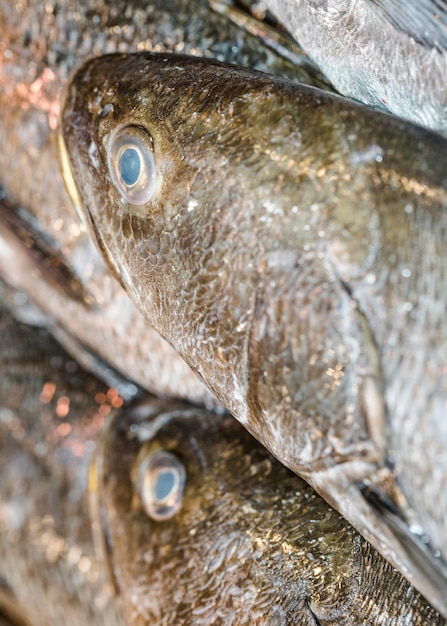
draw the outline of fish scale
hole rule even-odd
[[[49,236],[44,253],[52,255],[49,242],[53,242],[57,262],[50,279],[57,278],[57,263],[66,264],[59,276],[76,275],[91,287],[96,300],[96,311],[86,311],[73,303],[61,280],[55,288],[48,289],[47,274],[24,247],[24,240],[12,237],[10,230],[2,231],[1,270],[14,284],[32,294],[53,322],[55,315],[66,330],[57,329],[71,345],[79,343],[75,348],[79,358],[84,358],[85,349],[99,352],[144,386],[166,393],[185,396],[200,402],[213,402],[191,377],[176,355],[147,330],[147,326],[101,263],[100,257],[90,245],[63,189],[57,166],[54,129],[57,123],[60,92],[71,70],[88,56],[118,49],[123,50],[151,47],[182,50],[196,54],[214,54],[219,58],[247,63],[263,69],[280,58],[255,45],[253,54],[233,45],[236,38],[239,43],[246,37],[242,30],[227,31],[227,20],[218,19],[202,4],[194,5],[186,17],[180,8],[167,13],[165,7],[155,3],[148,6],[135,2],[122,7],[100,2],[93,5],[58,3],[57,9],[50,3],[4,3],[0,10],[2,34],[0,93],[2,100],[0,123],[0,152],[6,160],[2,169],[4,190],[10,200],[8,212],[15,203],[23,204],[28,212],[39,217],[38,229],[46,230]],[[281,61],[277,66],[279,73],[296,76],[296,70]],[[28,221],[26,241],[34,237],[36,224]],[[303,80],[313,80],[307,72],[299,74]],[[156,355],[163,355],[160,361],[147,363]],[[235,131],[232,140],[237,143],[237,135]]]

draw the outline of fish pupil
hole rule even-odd
[[[123,181],[127,186],[131,186],[135,184],[140,176],[141,166],[141,161],[140,156],[134,148],[125,149],[120,158],[119,164],[120,174]]]
[[[169,519],[177,513],[181,506],[185,487],[186,475],[184,466],[174,455],[166,451],[159,451],[144,458],[139,466],[137,483],[136,487],[146,514],[153,520],[160,521]]]
[[[155,494],[155,498],[159,501],[166,500],[171,494],[174,488],[175,484],[175,478],[173,472],[168,470],[159,473],[157,477],[154,490]]]

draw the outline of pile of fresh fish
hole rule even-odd
[[[44,330],[33,329],[14,320],[6,309],[1,309],[0,443],[1,447],[0,522],[0,612],[16,626],[142,625],[277,624],[387,624],[440,625],[446,622],[346,521],[317,496],[309,486],[274,459],[233,418],[215,415],[184,403],[151,398],[131,408],[121,407],[120,395],[81,370]]]
[[[301,52],[270,28],[221,3],[191,2],[188,10],[159,2],[97,3],[3,3],[0,14],[0,142],[2,189],[0,204],[0,272],[11,285],[27,293],[53,331],[79,361],[117,383],[124,398],[136,394],[137,385],[165,396],[181,397],[216,408],[222,403],[283,463],[305,478],[331,503],[447,617],[446,479],[447,475],[445,410],[447,393],[445,301],[446,180],[444,173],[445,139],[409,124],[329,94],[330,86]],[[209,623],[212,602],[236,601],[230,547],[219,541],[230,532],[223,518],[212,507],[202,519],[206,529],[216,519],[215,532],[202,537],[230,552],[227,569],[216,568],[221,581],[228,575],[229,585],[197,596],[195,586],[182,592],[192,599],[188,606],[178,603],[178,572],[189,565],[178,556],[163,561],[177,585],[167,609],[156,592],[144,605],[148,587],[168,589],[164,579],[150,569],[151,554],[170,555],[185,527],[194,537],[199,518],[182,518],[161,531],[141,513],[143,496],[134,478],[141,461],[134,446],[148,447],[140,437],[139,413],[122,414],[106,432],[96,476],[96,539],[110,559],[112,578],[124,602],[127,622]],[[289,597],[280,566],[274,573],[285,596],[245,599],[223,623],[256,623],[255,604],[272,611],[268,623],[391,623],[445,623],[374,553],[372,568],[385,572],[387,590],[362,576],[365,552],[328,574],[342,595],[320,595],[319,587],[331,589],[318,565],[310,574],[297,555],[300,585]],[[215,435],[246,439],[233,422],[211,413],[192,419],[191,437],[212,441]],[[135,544],[112,551],[115,530],[119,546],[135,523],[150,546],[140,561]],[[202,60],[151,51],[210,57],[278,74],[287,80]],[[294,525],[306,517],[298,495],[302,489],[341,524],[340,518],[295,477],[298,485]],[[247,562],[256,581],[274,585],[253,554]],[[225,491],[241,507],[233,487],[234,474],[223,487],[213,482],[214,496]],[[89,57],[120,52],[86,63],[67,87],[69,75]],[[247,507],[253,506],[259,488],[247,483]],[[295,535],[287,523],[281,531],[281,546]],[[16,306],[16,314],[37,317],[28,306]],[[65,190],[58,162],[58,149],[70,197]],[[103,467],[116,476],[116,484],[103,478]],[[301,81],[326,91],[298,86],[289,79]],[[13,588],[27,575],[18,568]],[[61,119],[61,97],[66,88],[66,103]],[[170,445],[185,449],[186,438]],[[256,515],[251,520],[253,528],[262,523]],[[232,453],[221,451],[233,466]],[[27,554],[16,557],[26,567]],[[383,600],[391,587],[393,601]]]

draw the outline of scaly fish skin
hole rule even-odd
[[[180,358],[145,321],[116,282],[82,227],[64,187],[57,159],[56,130],[59,120],[61,94],[71,72],[88,58],[108,52],[146,49],[164,51],[182,50],[191,54],[215,56],[220,59],[278,72],[299,79],[324,84],[310,67],[298,67],[273,51],[259,38],[212,9],[207,2],[193,0],[186,5],[180,0],[171,0],[168,6],[164,0],[95,0],[91,1],[65,0],[53,2],[3,0],[0,7],[0,183],[9,202],[7,206],[14,222],[18,207],[25,208],[18,220],[26,214],[29,232],[21,239],[13,234],[0,213],[0,274],[18,289],[25,291],[40,308],[61,337],[61,326],[71,346],[78,341],[78,352],[90,351],[148,390],[212,405],[213,399]],[[54,284],[54,272],[47,272],[49,265],[56,267],[61,258],[88,293],[88,300],[82,304],[67,290],[64,281],[67,272],[62,272],[58,286]],[[52,259],[50,248],[41,264],[29,259],[29,242],[41,237],[43,232],[56,251]]]
[[[447,475],[445,404],[447,395],[445,258],[447,194],[445,170],[446,140],[418,127],[323,92],[250,71],[185,57],[147,54],[114,55],[87,63],[75,76],[67,92],[62,125],[66,179],[74,190],[76,180],[82,203],[107,260],[149,321],[178,351],[228,409],[286,465],[304,477],[447,613],[445,572],[426,578],[388,524],[361,495],[376,490],[398,508],[407,526],[418,524],[440,552],[447,557],[445,479]],[[140,152],[137,179],[120,161],[130,145]]]
[[[447,4],[442,0],[409,0],[404,5],[397,0],[328,0],[324,2],[317,0],[267,0],[265,4],[297,39],[309,55],[321,67],[340,93],[365,103],[388,111],[443,134],[447,135]]]
[[[102,525],[105,549],[128,622],[136,626],[157,625],[207,626],[211,623],[241,625],[282,624],[356,626],[363,624],[432,625],[446,623],[407,582],[337,513],[304,482],[278,462],[232,418],[214,415],[183,404],[154,401],[117,414],[108,424],[95,457],[96,510],[98,525]],[[152,519],[145,508],[157,488],[156,458],[166,454],[170,456],[164,468],[176,474],[180,462],[187,476],[178,511],[165,519]]]
[[[1,375],[0,380],[0,624],[11,626],[81,626],[134,626],[162,624],[209,624],[230,615],[234,624],[272,623],[273,617],[286,623],[315,625],[314,615],[344,625],[376,622],[380,619],[403,625],[446,624],[424,599],[307,485],[271,457],[234,419],[213,414],[176,401],[146,398],[144,404],[117,409],[119,395],[81,370],[44,330],[31,328],[14,320],[4,306],[10,295],[0,282]],[[154,472],[146,463],[152,454],[168,449],[186,469],[186,484],[177,514],[154,522],[144,511]],[[137,487],[138,478],[145,478],[145,491]]]

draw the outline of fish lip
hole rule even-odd
[[[103,473],[103,452],[105,435],[110,427],[110,421],[99,440],[97,448],[91,459],[88,471],[88,477],[87,498],[89,514],[94,550],[99,561],[103,562],[106,568],[108,578],[115,594],[118,595],[120,591],[118,581],[113,568],[113,547],[110,540],[110,534],[106,508],[102,506],[103,492],[104,487],[102,479]]]
[[[126,283],[106,245],[104,240],[94,221],[90,207],[83,200],[74,174],[72,162],[67,144],[66,135],[68,135],[68,125],[63,123],[58,126],[57,137],[57,141],[60,163],[65,186],[70,197],[79,219],[86,229],[99,251],[100,255],[104,255],[116,278],[122,287],[126,290]],[[63,113],[62,118],[64,122],[66,104],[69,97],[69,86],[65,92],[62,109]]]
[[[59,124],[57,134],[57,143],[59,151],[59,159],[63,177],[67,190],[75,208],[77,215],[80,220],[89,231],[91,228],[91,215],[89,220],[82,209],[83,204],[81,198],[78,186],[77,185],[72,168],[68,150],[65,139],[64,134],[63,124]],[[65,100],[62,107],[65,108]]]

